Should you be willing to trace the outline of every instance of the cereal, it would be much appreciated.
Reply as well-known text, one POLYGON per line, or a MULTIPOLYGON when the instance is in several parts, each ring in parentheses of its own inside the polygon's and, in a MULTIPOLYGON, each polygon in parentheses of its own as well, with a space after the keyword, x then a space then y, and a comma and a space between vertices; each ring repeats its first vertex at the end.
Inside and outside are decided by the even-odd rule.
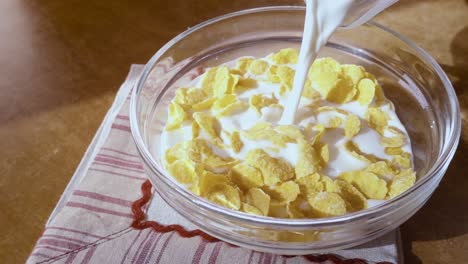
MULTIPOLYGON (((161 140, 166 170, 175 180, 192 192, 224 207, 254 215, 285 218, 309 218, 332 217, 367 209, 369 199, 384 200, 398 196, 412 186, 416 180, 412 158, 410 139, 396 114, 392 103, 385 98, 382 88, 374 76, 361 66, 341 63, 331 58, 316 59, 309 70, 294 122, 285 124, 282 116, 293 87, 298 51, 294 49, 283 49, 264 58, 244 57, 222 65, 206 69, 203 75, 175 91, 175 95, 168 107, 168 118, 161 140)), ((313 231, 308 239, 292 232, 286 232, 281 237, 276 235, 275 240, 291 240, 318 239, 313 231)))
POLYGON ((296 165, 295 170, 295 174, 297 179, 313 174, 318 170, 319 164, 319 159, 317 154, 315 150, 309 143, 304 140, 298 140, 299 150, 299 158, 296 165))
POLYGON ((359 117, 353 114, 349 114, 346 116, 344 132, 345 130, 345 136, 349 139, 353 138, 354 136, 358 134, 361 128, 361 123, 359 117))
POLYGON ((231 177, 234 182, 243 190, 247 190, 254 187, 260 187, 264 185, 261 171, 252 166, 242 162, 233 166, 231 171, 232 173, 231 177))
POLYGON ((194 121, 195 120, 201 129, 202 129, 209 135, 214 139, 219 137, 219 130, 220 132, 218 121, 208 113, 204 112, 197 112, 193 114, 194 121))
POLYGON ((269 211, 271 197, 259 188, 252 188, 250 189, 249 189, 245 196, 247 203, 253 206, 259 210, 262 214, 263 215, 267 215, 269 211))
POLYGON ((397 175, 395 176, 389 186, 389 190, 388 195, 390 199, 399 195, 408 189, 413 185, 414 185, 416 179, 415 172, 411 169, 407 169, 402 171, 397 175))
POLYGON ((308 195, 308 201, 312 209, 315 214, 321 217, 326 217, 337 216, 342 215, 346 213, 346 203, 340 195, 336 193, 330 192, 319 192, 308 195))
POLYGON ((261 60, 253 60, 250 64, 248 70, 249 73, 256 75, 262 75, 266 71, 269 66, 268 62, 261 60))
POLYGON ((287 49, 283 49, 278 52, 271 55, 269 57, 274 63, 279 64, 296 64, 298 61, 298 52, 296 49, 288 48, 287 49))
POLYGON ((232 186, 227 184, 217 184, 211 188, 211 191, 207 196, 208 199, 222 206, 226 207, 230 209, 239 210, 241 205, 240 194, 239 190, 232 186))
POLYGON ((169 107, 169 119, 167 122, 166 126, 166 130, 173 130, 180 127, 183 122, 187 117, 187 115, 182 107, 178 104, 174 102, 172 102, 169 107))
POLYGON ((273 185, 278 183, 284 181, 288 180, 294 177, 294 169, 284 160, 271 157, 267 153, 260 149, 256 149, 248 152, 245 160, 249 165, 259 169, 262 173, 265 185, 273 185))
POLYGON ((347 172, 340 175, 338 179, 342 179, 353 185, 369 199, 384 199, 387 193, 387 184, 384 180, 380 179, 377 175, 371 172, 363 171, 354 171, 352 172, 347 172))
POLYGON ((262 96, 261 94, 256 94, 258 95, 253 95, 249 100, 249 105, 255 109, 259 115, 261 114, 261 110, 263 107, 270 106, 270 105, 278 103, 278 101, 274 96, 274 95, 271 97, 262 96))
POLYGON ((357 101, 362 105, 369 105, 372 101, 374 98, 375 93, 376 89, 376 84, 371 80, 366 78, 359 81, 358 88, 359 94, 358 92, 357 101))

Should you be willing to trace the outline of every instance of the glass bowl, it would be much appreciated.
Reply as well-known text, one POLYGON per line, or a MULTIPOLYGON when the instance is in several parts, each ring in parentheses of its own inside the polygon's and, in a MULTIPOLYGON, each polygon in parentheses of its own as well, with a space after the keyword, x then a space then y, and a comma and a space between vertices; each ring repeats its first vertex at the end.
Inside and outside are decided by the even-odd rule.
POLYGON ((132 133, 147 173, 155 189, 164 200, 179 213, 208 234, 230 243, 260 251, 282 254, 305 254, 323 252, 352 247, 380 236, 398 227, 424 205, 440 182, 454 154, 459 140, 461 121, 458 102, 453 88, 446 75, 434 59, 412 42, 392 30, 372 22, 351 30, 337 30, 318 56, 331 56, 343 63, 361 64, 377 77, 387 97, 394 102, 398 115, 410 134, 418 180, 414 186, 394 199, 368 209, 338 217, 318 219, 285 219, 256 216, 224 208, 197 196, 181 186, 165 172, 159 144, 161 132, 166 121, 168 104, 173 97, 175 89, 186 83, 202 72, 203 67, 215 66, 241 56, 264 56, 285 47, 300 47, 305 11, 304 7, 287 7, 283 6, 252 9, 229 14, 209 20, 187 30, 170 41, 157 52, 147 64, 132 94, 130 115, 132 133))

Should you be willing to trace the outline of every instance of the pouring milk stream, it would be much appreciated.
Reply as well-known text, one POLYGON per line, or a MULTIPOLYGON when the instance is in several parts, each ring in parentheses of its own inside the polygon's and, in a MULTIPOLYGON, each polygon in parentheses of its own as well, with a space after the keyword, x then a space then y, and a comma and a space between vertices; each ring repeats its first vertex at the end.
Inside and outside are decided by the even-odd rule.
POLYGON ((278 124, 289 125, 294 123, 295 116, 306 80, 309 69, 316 57, 321 47, 325 45, 327 41, 336 29, 341 25, 347 28, 355 27, 366 22, 389 6, 396 2, 395 0, 306 0, 306 14, 303 37, 300 52, 298 66, 294 78, 293 89, 288 99, 288 103, 278 124), (346 18, 351 19, 348 24, 342 25, 346 18))

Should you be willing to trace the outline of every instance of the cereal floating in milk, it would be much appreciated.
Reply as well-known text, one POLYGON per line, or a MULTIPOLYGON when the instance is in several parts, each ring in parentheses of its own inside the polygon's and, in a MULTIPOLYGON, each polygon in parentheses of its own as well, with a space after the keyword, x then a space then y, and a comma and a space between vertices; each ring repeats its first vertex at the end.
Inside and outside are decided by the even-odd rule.
POLYGON ((298 51, 294 49, 284 49, 263 58, 244 57, 217 67, 207 68, 204 74, 177 90, 168 110, 168 120, 161 139, 166 171, 178 182, 196 194, 224 207, 254 215, 287 218, 310 218, 331 217, 366 209, 370 200, 385 200, 400 195, 414 184, 416 177, 413 168, 411 146, 407 132, 395 113, 393 104, 386 99, 375 77, 360 66, 343 64, 331 58, 318 58, 310 68, 293 124, 284 125, 279 122, 292 91, 296 66, 298 62, 298 51))

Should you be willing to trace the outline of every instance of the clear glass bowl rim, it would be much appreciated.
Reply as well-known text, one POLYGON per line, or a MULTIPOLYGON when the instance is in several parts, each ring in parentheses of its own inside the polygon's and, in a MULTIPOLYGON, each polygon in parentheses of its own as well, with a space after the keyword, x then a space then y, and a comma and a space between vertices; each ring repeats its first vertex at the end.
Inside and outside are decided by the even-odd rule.
POLYGON ((427 52, 405 37, 394 31, 373 21, 366 23, 394 36, 412 48, 428 62, 441 80, 450 101, 450 114, 454 120, 448 128, 448 135, 444 138, 448 141, 443 144, 436 161, 428 172, 421 178, 408 190, 402 194, 377 206, 360 211, 336 217, 313 219, 288 219, 257 216, 231 210, 207 201, 179 185, 174 185, 166 175, 156 167, 156 162, 145 145, 140 131, 137 118, 138 96, 152 68, 168 49, 188 35, 208 25, 230 18, 247 14, 274 11, 306 11, 304 6, 269 6, 258 8, 248 9, 230 13, 207 20, 181 33, 168 42, 154 54, 145 66, 132 92, 130 104, 130 123, 132 135, 138 150, 143 160, 153 173, 162 175, 161 179, 168 185, 173 187, 177 193, 194 206, 199 206, 209 211, 231 217, 235 220, 251 224, 289 228, 296 228, 325 227, 331 225, 338 225, 372 217, 378 217, 382 212, 386 212, 396 204, 403 204, 412 195, 438 175, 443 173, 456 151, 461 133, 461 118, 458 100, 452 84, 443 70, 435 60, 427 52))

